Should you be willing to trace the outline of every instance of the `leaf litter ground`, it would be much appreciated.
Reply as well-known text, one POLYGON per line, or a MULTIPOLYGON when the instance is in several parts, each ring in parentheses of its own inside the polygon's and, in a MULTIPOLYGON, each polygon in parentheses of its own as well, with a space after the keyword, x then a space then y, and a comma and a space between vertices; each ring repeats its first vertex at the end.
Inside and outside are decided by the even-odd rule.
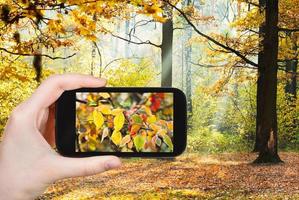
POLYGON ((252 161, 256 158, 256 154, 242 153, 230 153, 213 155, 191 154, 185 154, 173 160, 153 159, 127 159, 123 160, 123 166, 119 169, 88 177, 74 178, 59 181, 52 185, 48 189, 39 199, 51 199, 55 200, 74 199, 141 199, 217 199, 299 199, 299 153, 286 152, 280 154, 281 158, 285 161, 283 164, 271 165, 253 165, 252 161))

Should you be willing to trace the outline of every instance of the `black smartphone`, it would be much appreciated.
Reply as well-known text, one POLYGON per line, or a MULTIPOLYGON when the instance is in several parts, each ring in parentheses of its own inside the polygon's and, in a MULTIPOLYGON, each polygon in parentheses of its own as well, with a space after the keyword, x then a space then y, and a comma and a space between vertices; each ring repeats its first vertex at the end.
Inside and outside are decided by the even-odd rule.
POLYGON ((186 144, 186 98, 183 92, 176 88, 132 87, 104 87, 102 88, 83 88, 64 92, 56 103, 56 146, 60 154, 71 157, 80 157, 102 155, 114 155, 122 157, 173 157, 179 155, 185 150, 186 144))

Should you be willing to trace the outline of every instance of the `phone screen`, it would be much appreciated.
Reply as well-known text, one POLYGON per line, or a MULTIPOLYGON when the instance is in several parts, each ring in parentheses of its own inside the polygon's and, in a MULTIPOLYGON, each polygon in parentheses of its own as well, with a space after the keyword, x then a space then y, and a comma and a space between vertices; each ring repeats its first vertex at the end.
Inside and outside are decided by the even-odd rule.
POLYGON ((173 122, 174 111, 173 107, 174 97, 173 93, 157 92, 153 93, 149 92, 144 93, 132 92, 76 92, 76 132, 75 151, 78 152, 173 152, 174 147, 173 122))

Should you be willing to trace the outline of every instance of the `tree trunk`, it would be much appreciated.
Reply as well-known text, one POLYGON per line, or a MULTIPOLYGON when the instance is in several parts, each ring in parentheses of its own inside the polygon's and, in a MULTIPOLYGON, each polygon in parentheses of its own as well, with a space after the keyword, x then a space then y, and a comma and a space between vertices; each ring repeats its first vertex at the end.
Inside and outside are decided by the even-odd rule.
POLYGON ((40 44, 39 45, 38 49, 36 53, 38 54, 33 57, 33 62, 32 64, 34 68, 36 73, 36 77, 35 78, 37 82, 40 82, 42 71, 42 55, 41 57, 42 52, 42 48, 40 44))
MULTIPOLYGON (((186 96, 187 102, 188 118, 192 116, 192 73, 191 69, 192 53, 192 47, 191 45, 187 45, 186 48, 185 52, 185 56, 186 76, 186 96)), ((185 46, 186 45, 192 37, 192 30, 194 30, 190 27, 187 27, 185 32, 186 36, 187 36, 185 42, 186 42, 185 46)), ((186 0, 186 5, 189 6, 192 4, 191 0, 186 0)))
MULTIPOLYGON (((295 60, 290 60, 286 61, 286 65, 287 75, 287 79, 285 87, 285 92, 287 95, 287 100, 292 108, 295 109, 296 105, 297 97, 297 78, 296 76, 298 63, 298 59, 293 59, 295 60), (292 72, 291 73, 290 75, 288 72, 292 72)), ((286 127, 290 128, 287 130, 296 130, 296 128, 298 125, 298 120, 295 116, 293 119, 291 124, 286 125, 286 127)))
MULTIPOLYGON (((256 103, 256 132, 255 143, 254 147, 253 152, 258 152, 260 149, 260 145, 261 141, 259 133, 259 131, 261 123, 261 102, 265 100, 262 99, 265 97, 262 92, 262 88, 264 84, 264 74, 265 72, 264 65, 260 64, 263 62, 264 58, 264 54, 262 45, 265 32, 265 22, 264 22, 260 25, 259 30, 259 37, 261 42, 259 44, 258 63, 258 68, 257 77, 258 75, 257 84, 256 103)), ((259 5, 260 13, 264 12, 266 0, 259 0, 259 5)))
MULTIPOLYGON (((130 32, 130 20, 131 20, 129 16, 129 19, 126 20, 125 25, 126 39, 130 40, 129 36, 130 32)), ((128 58, 129 56, 129 42, 126 42, 125 47, 125 57, 128 58)))
POLYGON ((161 53, 162 65, 161 86, 164 87, 171 87, 172 85, 172 58, 173 38, 173 26, 172 15, 162 26, 162 38, 161 53))
POLYGON ((297 59, 295 60, 290 60, 286 61, 286 69, 288 72, 292 72, 292 73, 288 79, 286 83, 285 90, 286 93, 292 95, 291 100, 295 100, 297 97, 297 83, 296 76, 298 61, 297 59))
POLYGON ((258 129, 258 134, 260 137, 260 145, 259 154, 258 158, 253 162, 258 163, 273 163, 282 162, 278 154, 277 145, 277 112, 276 108, 277 94, 277 74, 278 66, 277 62, 278 52, 278 26, 277 28, 278 20, 278 0, 266 0, 265 34, 262 42, 263 46, 263 52, 264 54, 263 59, 260 64, 264 70, 264 83, 261 87, 261 93, 265 98, 262 99, 260 107, 260 114, 261 122, 258 129))
MULTIPOLYGON (((168 12, 169 18, 166 22, 162 24, 162 36, 161 55, 162 63, 161 82, 161 87, 172 87, 172 61, 173 41, 173 21, 171 8, 167 7, 165 12, 168 12)), ((166 160, 173 161, 176 159, 174 158, 161 158, 161 160, 166 160)))
MULTIPOLYGON (((191 65, 191 61, 192 49, 190 45, 189 44, 186 48, 185 54, 185 58, 186 74, 186 92, 187 104, 187 108, 189 113, 192 114, 192 80, 191 65)), ((192 29, 188 27, 186 31, 187 37, 186 43, 187 42, 191 39, 192 35, 192 29)))
MULTIPOLYGON (((289 99, 292 101, 296 100, 297 96, 297 76, 296 76, 298 65, 298 58, 295 57, 295 54, 294 56, 295 58, 286 61, 286 70, 287 72, 291 72, 290 77, 288 77, 287 82, 285 87, 285 91, 287 94, 291 94, 292 97, 289 99)), ((292 50, 295 52, 299 51, 298 50, 298 46, 297 44, 298 36, 294 33, 287 33, 286 31, 286 35, 290 38, 290 41, 292 46, 292 50)), ((289 75, 288 73, 287 75, 289 75)))

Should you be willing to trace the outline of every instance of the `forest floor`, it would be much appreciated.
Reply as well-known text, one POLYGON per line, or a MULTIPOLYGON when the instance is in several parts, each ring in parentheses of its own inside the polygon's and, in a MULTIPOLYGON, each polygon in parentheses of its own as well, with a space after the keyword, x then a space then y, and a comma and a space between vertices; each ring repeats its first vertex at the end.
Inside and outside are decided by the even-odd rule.
POLYGON ((74 199, 130 199, 150 200, 179 199, 264 199, 299 199, 299 153, 285 152, 279 154, 285 163, 273 165, 255 165, 251 162, 256 158, 256 154, 242 153, 228 153, 212 155, 192 154, 185 154, 173 160, 141 159, 125 159, 121 168, 103 173, 98 175, 82 178, 75 178, 59 181, 51 186, 39 199, 51 199, 55 200, 74 199))

